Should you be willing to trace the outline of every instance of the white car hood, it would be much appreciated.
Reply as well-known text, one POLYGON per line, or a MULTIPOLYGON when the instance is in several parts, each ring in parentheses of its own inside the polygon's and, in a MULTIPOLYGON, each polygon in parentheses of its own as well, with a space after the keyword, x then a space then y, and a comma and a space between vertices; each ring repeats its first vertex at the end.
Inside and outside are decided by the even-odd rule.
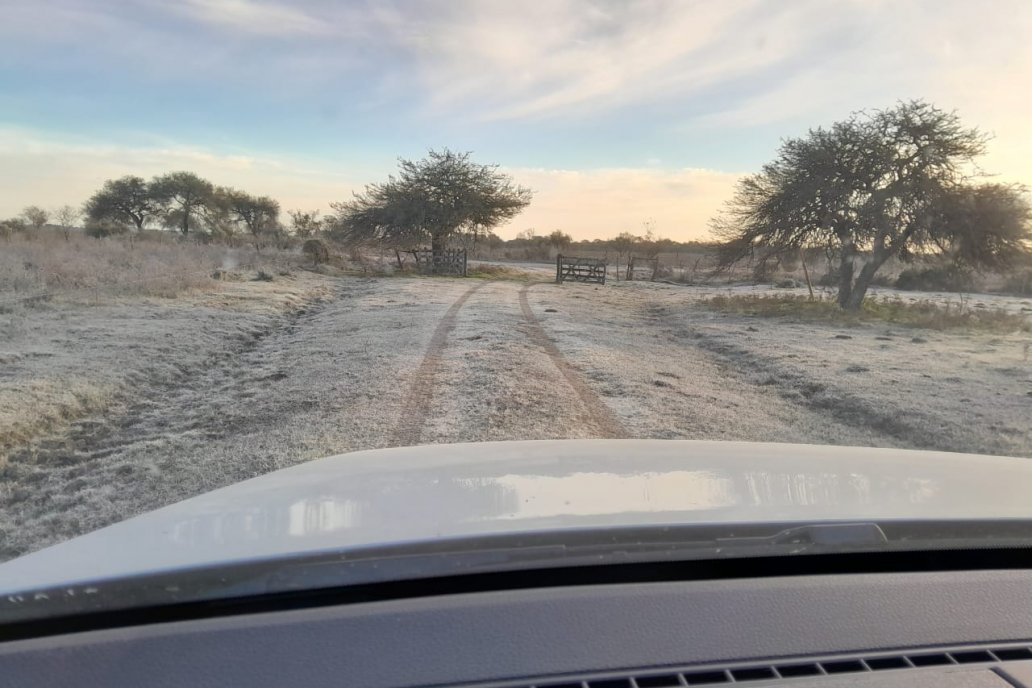
POLYGON ((436 445, 356 452, 298 465, 189 499, 0 565, 0 594, 223 563, 235 563, 287 555, 454 538, 561 529, 599 529, 642 525, 1026 518, 1031 515, 1032 463, 1023 459, 946 453, 804 445, 648 440, 571 440, 436 445))

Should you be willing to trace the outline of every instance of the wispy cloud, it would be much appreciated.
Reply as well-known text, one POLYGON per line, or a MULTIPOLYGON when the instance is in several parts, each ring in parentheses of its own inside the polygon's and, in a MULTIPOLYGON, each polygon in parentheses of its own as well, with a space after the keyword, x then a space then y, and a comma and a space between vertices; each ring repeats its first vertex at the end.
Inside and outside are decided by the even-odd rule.
POLYGON ((561 227, 587 237, 638 228, 650 216, 668 233, 698 231, 729 194, 735 171, 758 168, 783 137, 841 118, 856 109, 885 107, 900 99, 924 97, 997 135, 984 166, 1008 179, 1031 182, 1032 138, 1027 133, 1032 94, 1023 86, 1032 67, 1032 2, 996 0, 990 8, 961 0, 841 0, 724 0, 720 2, 555 0, 520 4, 507 0, 181 0, 36 0, 5 5, 0 26, 0 124, 51 129, 20 140, 0 130, 0 207, 0 216, 30 202, 72 202, 110 176, 192 166, 214 178, 282 197, 326 203, 390 171, 396 155, 418 155, 424 145, 490 150, 490 162, 542 166, 518 171, 540 192, 532 207, 512 227, 561 227), (174 143, 129 144, 136 129, 157 132, 174 143), (296 147, 323 159, 321 163, 267 153, 296 147), (353 162, 383 159, 385 169, 358 171, 353 162), (84 142, 71 139, 70 132, 94 137, 84 142))
POLYGON ((329 34, 332 28, 327 23, 310 15, 291 4, 271 2, 256 2, 252 0, 186 0, 180 4, 171 4, 169 8, 196 20, 214 25, 248 33, 278 36, 290 35, 329 34))
POLYGON ((426 12, 418 18, 399 12, 379 12, 377 34, 408 52, 431 105, 440 110, 463 108, 487 119, 509 119, 583 113, 587 107, 613 107, 675 98, 759 65, 779 62, 792 52, 791 34, 780 30, 778 14, 753 0, 701 4, 667 1, 616 4, 557 0, 548 3, 524 4, 488 2, 450 3, 451 11, 426 12), (756 24, 756 14, 768 23, 756 24))

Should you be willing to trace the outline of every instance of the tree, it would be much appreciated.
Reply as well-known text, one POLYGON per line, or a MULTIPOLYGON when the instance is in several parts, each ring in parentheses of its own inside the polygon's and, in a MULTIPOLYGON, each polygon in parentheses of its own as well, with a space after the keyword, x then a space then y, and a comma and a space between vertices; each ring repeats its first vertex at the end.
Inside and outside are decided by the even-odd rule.
POLYGON ((311 238, 318 234, 322 227, 322 221, 319 219, 320 211, 316 210, 311 211, 291 210, 288 213, 291 219, 291 226, 296 236, 303 239, 311 238))
POLYGON ((216 187, 206 202, 197 207, 197 216, 209 234, 214 237, 224 238, 232 238, 236 233, 239 220, 232 211, 229 196, 232 190, 224 187, 216 187))
POLYGON ((84 205, 87 222, 100 223, 104 221, 134 226, 137 231, 142 231, 145 225, 156 216, 160 209, 160 204, 154 197, 150 188, 143 178, 129 175, 115 180, 107 180, 102 187, 84 205))
POLYGON ((33 229, 38 230, 42 228, 49 221, 49 213, 45 210, 37 206, 28 206, 22 211, 22 216, 33 229))
POLYGON ((620 259, 623 255, 628 255, 639 242, 639 238, 628 232, 622 232, 609 242, 612 247, 617 253, 617 260, 616 271, 617 279, 619 279, 620 259))
POLYGON ((824 247, 837 263, 838 303, 843 309, 858 310, 876 272, 892 256, 904 261, 935 254, 978 268, 1006 265, 1028 250, 1030 212, 1023 187, 996 184, 974 185, 974 159, 984 152, 987 139, 979 130, 963 126, 957 115, 917 100, 882 111, 859 113, 826 129, 813 129, 804 137, 784 141, 776 158, 757 174, 743 178, 722 216, 713 221, 714 232, 721 238, 720 265, 726 268, 749 256, 761 255, 756 270, 762 270, 767 262, 809 247, 824 247))
POLYGON ((0 238, 9 239, 13 233, 25 232, 27 226, 25 221, 19 217, 0 220, 0 238))
POLYGON ((280 207, 278 202, 268 196, 256 197, 240 190, 227 189, 224 195, 229 211, 253 236, 257 247, 259 237, 278 228, 278 219, 280 207))
POLYGON ((82 214, 80 210, 70 205, 63 205, 54 211, 54 217, 63 230, 66 241, 70 238, 70 230, 80 218, 82 214))
POLYGON ((81 211, 73 206, 66 204, 55 210, 53 215, 57 222, 63 227, 73 227, 82 215, 81 211))
POLYGON ((178 228, 185 237, 192 227, 196 228, 196 222, 191 226, 191 221, 195 220, 202 209, 213 201, 215 193, 213 184, 190 172, 181 171, 167 174, 153 179, 150 185, 151 195, 161 208, 167 226, 178 228))
POLYGON ((560 252, 571 245, 573 240, 570 235, 560 230, 555 230, 550 233, 547 239, 550 245, 560 252))
POLYGON ((430 150, 427 158, 416 162, 400 159, 398 176, 390 176, 387 182, 367 186, 364 193, 355 195, 353 201, 331 204, 337 213, 332 233, 339 239, 350 242, 375 240, 398 246, 429 240, 434 255, 442 253, 450 236, 463 231, 487 230, 515 216, 530 203, 531 191, 515 184, 494 165, 480 165, 471 161, 469 153, 455 153, 446 149, 441 152, 430 150))

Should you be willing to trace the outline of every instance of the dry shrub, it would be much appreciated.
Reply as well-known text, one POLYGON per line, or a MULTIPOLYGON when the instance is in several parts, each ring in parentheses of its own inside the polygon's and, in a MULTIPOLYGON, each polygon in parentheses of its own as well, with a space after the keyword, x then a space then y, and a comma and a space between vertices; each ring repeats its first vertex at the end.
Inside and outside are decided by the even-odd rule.
MULTIPOLYGON (((100 296, 129 295, 171 297, 188 290, 213 285, 215 270, 231 270, 257 262, 257 256, 251 248, 242 249, 180 241, 164 233, 95 239, 77 233, 66 239, 61 233, 42 231, 10 236, 0 252, 0 304, 25 296, 49 293, 59 298, 92 300, 100 296)), ((262 260, 267 261, 274 257, 262 254, 262 260)))
POLYGON ((1032 296, 1032 269, 1022 271, 1018 271, 1008 274, 1001 289, 1006 292, 1023 296, 1032 296))
POLYGON ((111 402, 114 392, 114 386, 99 385, 84 378, 63 377, 59 379, 40 379, 0 386, 0 467, 6 462, 7 455, 16 447, 23 446, 33 439, 54 431, 88 414, 103 410, 111 402))
POLYGON ((534 275, 526 271, 511 267, 498 265, 479 264, 469 266, 467 272, 467 277, 505 280, 526 281, 534 279, 534 275))
POLYGON ((790 316, 806 320, 849 324, 870 321, 878 321, 937 330, 966 329, 999 332, 1032 331, 1032 318, 998 309, 974 309, 963 306, 943 305, 929 301, 908 302, 898 297, 878 298, 868 296, 859 312, 843 311, 833 298, 810 298, 801 295, 781 294, 760 295, 756 294, 734 294, 716 296, 699 300, 700 305, 721 312, 766 317, 790 316))
POLYGON ((318 265, 329 261, 330 255, 328 247, 322 240, 316 239, 308 239, 303 243, 302 251, 306 256, 310 257, 314 265, 318 265))

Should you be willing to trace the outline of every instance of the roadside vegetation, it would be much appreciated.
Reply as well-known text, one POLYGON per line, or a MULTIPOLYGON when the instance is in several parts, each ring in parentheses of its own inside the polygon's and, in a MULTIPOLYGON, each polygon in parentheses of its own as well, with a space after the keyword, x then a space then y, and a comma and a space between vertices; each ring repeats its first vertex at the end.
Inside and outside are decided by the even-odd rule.
POLYGON ((531 281, 536 279, 535 275, 527 271, 515 267, 500 265, 480 264, 469 267, 467 274, 468 277, 484 279, 500 280, 531 281))
POLYGON ((86 302, 116 296, 174 297, 188 290, 212 287, 238 273, 274 272, 296 260, 292 253, 276 251, 259 253, 250 246, 239 247, 178 241, 164 233, 147 233, 130 237, 121 236, 98 240, 77 232, 67 238, 60 232, 49 230, 15 234, 0 243, 0 311, 16 303, 30 304, 38 300, 62 299, 86 302))
POLYGON ((697 301, 701 306, 718 312, 770 318, 782 318, 825 323, 856 324, 863 322, 881 322, 910 327, 943 330, 961 329, 1003 333, 1032 332, 1032 317, 1007 312, 997 308, 974 308, 961 299, 954 305, 926 300, 908 301, 898 297, 867 297, 858 310, 843 310, 835 298, 789 294, 733 294, 708 297, 697 301))
POLYGON ((805 136, 784 140, 775 159, 758 173, 743 178, 723 214, 713 221, 714 234, 721 240, 719 266, 727 268, 760 255, 754 269, 760 272, 783 256, 796 256, 805 248, 823 249, 835 264, 838 305, 845 310, 859 311, 879 270, 891 259, 907 263, 934 255, 960 273, 982 269, 1006 270, 1029 259, 1032 211, 1025 186, 986 181, 976 162, 986 151, 988 135, 964 125, 957 115, 916 100, 880 111, 858 113, 827 128, 811 129, 805 136))

